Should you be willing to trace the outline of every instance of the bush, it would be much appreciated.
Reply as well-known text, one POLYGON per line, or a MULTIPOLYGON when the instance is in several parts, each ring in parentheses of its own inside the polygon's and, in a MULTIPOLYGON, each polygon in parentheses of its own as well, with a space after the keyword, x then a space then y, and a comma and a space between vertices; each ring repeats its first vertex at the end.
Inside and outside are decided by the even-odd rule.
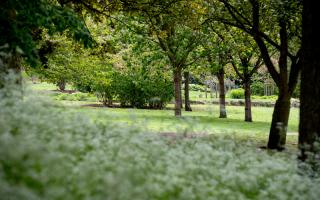
POLYGON ((139 72, 133 73, 132 72, 127 74, 122 74, 118 73, 115 78, 117 81, 114 86, 116 95, 122 106, 128 106, 132 107, 141 108, 148 106, 151 108, 162 109, 165 105, 168 102, 172 99, 174 94, 173 91, 173 86, 172 82, 165 78, 159 75, 157 76, 151 76, 149 75, 145 76, 139 72))
POLYGON ((88 93, 74 93, 70 94, 66 93, 56 93, 52 96, 54 96, 54 99, 59 100, 76 101, 94 101, 96 100, 95 97, 88 93))
POLYGON ((252 83, 250 87, 251 89, 251 94, 254 95, 259 96, 263 96, 264 94, 264 83, 260 81, 256 81, 252 82, 252 83))
POLYGON ((256 99, 260 100, 258 99, 266 100, 270 100, 274 101, 277 100, 278 96, 277 95, 263 96, 254 96, 255 95, 251 96, 252 99, 256 99))
MULTIPOLYGON (((195 84, 189 84, 189 90, 192 91, 196 91, 205 92, 205 88, 206 86, 195 84)), ((210 90, 209 88, 208 91, 210 90)))
POLYGON ((244 90, 241 88, 237 88, 239 89, 234 89, 230 90, 230 98, 235 99, 244 99, 244 90))
POLYGON ((233 137, 225 138, 214 136, 194 138, 186 138, 182 136, 173 137, 151 134, 139 129, 110 123, 98 124, 85 117, 83 112, 76 114, 62 112, 62 107, 56 109, 48 102, 26 96, 23 101, 17 97, 18 93, 9 96, 3 89, 0 94, 0 198, 15 200, 26 199, 30 200, 39 199, 45 200, 66 199, 102 199, 107 200, 119 199, 123 200, 170 199, 180 200, 193 199, 303 199, 314 200, 320 197, 320 179, 304 175, 308 171, 299 171, 297 160, 282 153, 271 153, 266 151, 258 150, 256 146, 244 141, 236 141, 233 137))
POLYGON ((298 83, 292 95, 293 98, 300 98, 300 83, 298 83))

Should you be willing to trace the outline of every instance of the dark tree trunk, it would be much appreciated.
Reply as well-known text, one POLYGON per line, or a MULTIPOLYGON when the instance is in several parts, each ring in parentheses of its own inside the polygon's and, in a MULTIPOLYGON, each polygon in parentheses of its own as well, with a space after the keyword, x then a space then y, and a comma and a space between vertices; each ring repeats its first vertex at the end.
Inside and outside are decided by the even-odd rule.
POLYGON ((320 138, 320 68, 320 58, 319 54, 320 50, 320 37, 319 39, 320 32, 318 26, 318 20, 320 17, 319 11, 317 5, 317 1, 307 0, 303 0, 303 12, 302 45, 302 65, 301 78, 300 113, 299 136, 299 145, 302 154, 300 159, 305 160, 307 157, 306 151, 310 151, 316 153, 313 147, 316 138, 320 138), (306 145, 308 145, 310 149, 305 149, 306 145))
POLYGON ((190 104, 189 91, 189 73, 187 70, 185 73, 184 71, 185 85, 185 111, 192 111, 190 104))
POLYGON ((180 80, 180 87, 179 85, 180 89, 180 95, 181 99, 180 106, 182 110, 183 108, 183 101, 182 96, 183 98, 182 91, 182 75, 181 73, 180 80))
POLYGON ((113 100, 112 99, 108 99, 107 102, 108 107, 112 107, 113 105, 113 100))
MULTIPOLYGON (((280 29, 280 47, 279 68, 280 72, 278 82, 279 93, 278 98, 275 105, 270 129, 268 144, 268 148, 280 150, 284 149, 286 141, 287 128, 290 110, 290 100, 292 95, 292 91, 294 90, 296 84, 292 84, 292 73, 290 73, 291 77, 288 77, 288 49, 287 28, 287 23, 281 20, 279 23, 280 29)), ((294 62, 291 66, 291 70, 294 70, 294 62)))
POLYGON ((249 81, 245 81, 247 82, 244 82, 244 87, 245 103, 245 121, 250 122, 252 122, 251 104, 251 92, 250 85, 249 81))
POLYGON ((219 83, 219 96, 220 110, 220 114, 219 118, 227 118, 225 102, 225 93, 224 76, 224 69, 222 68, 218 71, 217 75, 219 83))
POLYGON ((216 83, 215 86, 215 98, 218 98, 218 89, 216 83))
POLYGON ((182 103, 181 94, 181 71, 182 71, 180 67, 175 67, 174 70, 174 84, 175 108, 175 116, 179 117, 180 115, 181 117, 181 107, 182 103))
POLYGON ((57 85, 60 91, 64 91, 65 90, 66 82, 65 80, 59 80, 59 82, 55 85, 57 85))
POLYGON ((2 62, 3 65, 0 70, 0 88, 4 86, 4 78, 9 72, 10 71, 15 74, 15 82, 17 85, 21 85, 22 84, 21 67, 21 57, 19 54, 15 53, 11 54, 13 55, 7 57, 2 60, 3 64, 2 62))
POLYGON ((290 103, 291 95, 286 91, 280 91, 278 98, 276 101, 274 108, 270 130, 268 144, 268 148, 271 149, 275 149, 280 150, 284 149, 284 146, 286 142, 286 135, 289 116, 290 110, 290 103))

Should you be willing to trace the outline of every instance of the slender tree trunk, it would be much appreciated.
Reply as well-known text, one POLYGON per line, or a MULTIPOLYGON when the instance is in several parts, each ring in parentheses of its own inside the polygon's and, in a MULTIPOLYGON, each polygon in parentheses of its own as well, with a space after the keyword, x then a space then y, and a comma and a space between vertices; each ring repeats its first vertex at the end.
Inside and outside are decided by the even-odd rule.
POLYGON ((58 87, 60 91, 64 91, 65 90, 66 82, 65 80, 60 80, 60 82, 59 80, 57 84, 56 84, 58 87))
POLYGON ((205 97, 207 100, 207 85, 205 83, 205 97))
POLYGON ((215 98, 218 98, 218 87, 216 83, 215 86, 215 98))
POLYGON ((220 114, 219 118, 227 118, 225 102, 225 93, 224 76, 224 69, 222 68, 218 71, 217 75, 219 83, 219 96, 220 110, 220 114))
POLYGON ((316 1, 304 0, 303 3, 303 12, 302 45, 302 65, 301 78, 300 113, 299 136, 299 147, 302 153, 300 159, 305 160, 307 157, 306 151, 317 153, 313 145, 317 138, 320 139, 320 68, 320 58, 319 54, 320 50, 320 37, 319 39, 320 32, 318 28, 318 20, 320 16, 316 1), (306 149, 306 145, 308 145, 310 149, 306 149))
POLYGON ((275 149, 280 150, 284 149, 284 146, 286 142, 286 137, 288 122, 290 110, 290 102, 291 96, 288 91, 283 90, 282 92, 281 89, 277 100, 276 101, 273 113, 272 118, 271 126, 269 135, 268 146, 269 149, 275 149))
POLYGON ((181 73, 182 69, 179 67, 175 67, 174 70, 174 85, 175 103, 175 116, 179 117, 180 115, 181 117, 181 106, 182 102, 181 95, 181 73))
POLYGON ((252 122, 251 104, 251 92, 250 85, 249 81, 247 81, 244 83, 244 87, 245 103, 245 121, 250 122, 252 122))
POLYGON ((183 109, 183 100, 182 96, 183 98, 182 91, 182 73, 180 76, 180 85, 179 83, 180 87, 179 85, 180 89, 180 95, 181 99, 180 104, 181 109, 183 109))
POLYGON ((112 107, 113 105, 113 99, 108 99, 107 102, 108 107, 112 107))
POLYGON ((185 111, 192 111, 190 104, 189 91, 189 73, 187 70, 185 73, 184 71, 185 85, 185 91, 184 89, 185 93, 185 111))

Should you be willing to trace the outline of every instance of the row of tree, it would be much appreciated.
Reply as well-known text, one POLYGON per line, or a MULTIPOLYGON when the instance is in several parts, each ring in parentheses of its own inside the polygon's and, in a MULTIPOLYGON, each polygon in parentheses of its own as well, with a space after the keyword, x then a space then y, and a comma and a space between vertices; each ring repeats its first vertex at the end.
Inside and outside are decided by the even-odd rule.
MULTIPOLYGON (((6 74, 7 69, 14 69, 19 72, 21 64, 21 59, 34 67, 39 59, 46 66, 47 54, 51 53, 51 49, 44 46, 36 47, 43 39, 43 30, 49 35, 67 30, 66 35, 82 42, 87 46, 98 46, 93 40, 89 30, 85 23, 86 16, 90 15, 92 19, 106 23, 113 29, 126 30, 135 35, 136 44, 134 48, 138 52, 155 51, 158 58, 162 58, 162 62, 171 67, 173 76, 175 104, 175 116, 181 116, 182 95, 181 91, 182 71, 187 81, 190 68, 196 66, 206 66, 207 70, 217 74, 219 80, 223 81, 224 72, 222 66, 231 63, 242 84, 246 94, 246 120, 251 122, 250 99, 250 87, 251 77, 262 64, 266 66, 279 91, 273 114, 268 143, 268 149, 283 149, 286 139, 286 131, 290 110, 290 101, 296 86, 301 71, 301 107, 299 143, 303 154, 302 158, 306 157, 304 146, 309 143, 312 151, 314 141, 320 135, 319 111, 320 85, 317 76, 319 72, 319 60, 317 56, 319 45, 315 23, 317 15, 314 4, 311 0, 298 1, 290 0, 279 1, 265 0, 250 0, 246 1, 226 0, 207 0, 185 1, 172 0, 110 1, 93 0, 87 1, 60 0, 54 1, 45 0, 35 1, 29 1, 5 0, 0 3, 1 10, 0 21, 2 25, 0 31, 1 36, 0 43, 1 51, 6 53, 1 54, 2 74, 6 74)), ((222 102, 225 92, 220 91, 222 102)), ((131 37, 124 37, 130 42, 131 37)), ((107 48, 108 44, 101 48, 107 48)))

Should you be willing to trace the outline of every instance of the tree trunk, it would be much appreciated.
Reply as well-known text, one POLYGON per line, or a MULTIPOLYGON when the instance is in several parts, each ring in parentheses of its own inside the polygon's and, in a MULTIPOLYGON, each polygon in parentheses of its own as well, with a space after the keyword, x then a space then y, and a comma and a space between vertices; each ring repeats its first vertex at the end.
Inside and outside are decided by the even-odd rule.
POLYGON ((225 102, 225 93, 224 76, 224 69, 222 68, 218 71, 217 75, 219 83, 219 96, 220 110, 220 114, 219 118, 227 118, 225 102))
POLYGON ((180 76, 180 85, 179 83, 180 87, 179 85, 180 91, 180 95, 181 99, 180 104, 181 109, 183 109, 183 105, 182 92, 182 73, 180 76))
POLYGON ((112 107, 113 105, 113 100, 112 99, 108 99, 107 102, 108 107, 112 107))
POLYGON ((278 98, 276 101, 272 117, 271 128, 270 128, 268 144, 268 148, 271 149, 283 150, 286 142, 286 137, 288 121, 290 110, 290 102, 291 96, 288 91, 280 91, 278 98))
POLYGON ((66 82, 65 80, 59 80, 57 84, 56 84, 58 87, 60 91, 64 91, 65 90, 66 82))
POLYGON ((179 67, 175 67, 174 70, 174 87, 175 105, 175 116, 179 117, 180 115, 181 117, 181 106, 182 102, 181 95, 181 68, 179 67))
POLYGON ((190 104, 189 91, 189 73, 187 70, 185 73, 184 71, 185 85, 185 111, 192 111, 190 104))
POLYGON ((252 122, 251 104, 251 92, 250 85, 249 81, 247 81, 244 83, 244 87, 245 103, 245 121, 250 122, 252 122))
POLYGON ((317 1, 305 0, 303 2, 303 12, 302 45, 302 65, 301 78, 300 113, 299 136, 299 147, 302 153, 300 159, 305 160, 307 157, 306 151, 310 151, 316 153, 320 152, 315 152, 316 150, 313 145, 317 138, 320 139, 320 68, 320 59, 319 55, 320 49, 320 37, 319 39, 320 32, 318 28, 318 20, 320 16, 317 5, 317 1), (310 149, 306 149, 306 145, 308 145, 310 149))
POLYGON ((15 74, 15 82, 17 85, 21 85, 22 84, 21 67, 21 56, 17 53, 12 53, 12 55, 8 56, 9 57, 3 59, 2 62, 3 62, 1 67, 0 74, 0 87, 1 89, 4 85, 4 81, 5 77, 9 72, 10 71, 15 74))
POLYGON ((207 85, 205 83, 204 87, 205 85, 205 97, 207 100, 207 85))
POLYGON ((215 86, 215 98, 218 98, 218 88, 216 87, 218 87, 216 83, 215 86))

